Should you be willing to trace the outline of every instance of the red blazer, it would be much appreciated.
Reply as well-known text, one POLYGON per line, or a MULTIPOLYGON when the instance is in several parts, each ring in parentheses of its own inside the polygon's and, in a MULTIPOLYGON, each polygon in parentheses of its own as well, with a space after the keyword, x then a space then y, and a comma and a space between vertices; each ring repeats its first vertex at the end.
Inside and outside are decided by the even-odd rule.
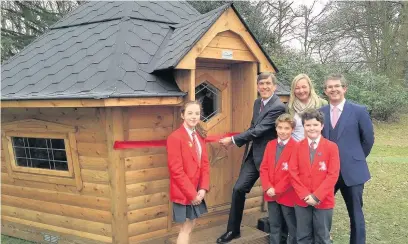
POLYGON ((289 164, 292 153, 297 146, 297 143, 294 139, 290 138, 284 149, 281 154, 275 167, 275 157, 276 153, 277 139, 271 141, 267 144, 262 162, 260 168, 260 174, 261 182, 264 193, 264 199, 267 201, 275 201, 281 204, 286 206, 293 207, 295 203, 297 196, 290 182, 290 177, 288 165, 289 164), (272 187, 275 189, 276 196, 272 197, 267 196, 266 191, 272 187))
POLYGON ((296 152, 292 158, 288 168, 291 175, 291 182, 298 196, 296 204, 303 207, 307 207, 308 205, 303 199, 310 194, 314 194, 320 201, 320 203, 314 207, 320 209, 330 209, 335 207, 334 188, 339 176, 340 162, 338 148, 336 144, 322 137, 321 137, 315 153, 313 164, 310 164, 309 147, 307 138, 299 142, 296 152))
POLYGON ((171 133, 167 139, 167 156, 170 180, 170 200, 177 203, 185 205, 191 204, 191 201, 197 196, 197 189, 204 189, 209 191, 209 164, 206 146, 203 139, 197 134, 202 149, 201 158, 201 166, 200 168, 194 145, 183 124, 181 127, 175 131, 171 133))

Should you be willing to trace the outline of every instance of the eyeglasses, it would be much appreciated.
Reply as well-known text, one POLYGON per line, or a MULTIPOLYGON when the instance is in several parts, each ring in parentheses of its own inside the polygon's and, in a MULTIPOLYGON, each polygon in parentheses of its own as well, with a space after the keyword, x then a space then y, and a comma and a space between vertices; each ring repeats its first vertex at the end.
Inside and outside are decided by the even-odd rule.
POLYGON ((337 85, 334 85, 332 86, 333 85, 327 86, 326 87, 327 90, 339 89, 341 87, 345 87, 345 85, 335 84, 337 85))

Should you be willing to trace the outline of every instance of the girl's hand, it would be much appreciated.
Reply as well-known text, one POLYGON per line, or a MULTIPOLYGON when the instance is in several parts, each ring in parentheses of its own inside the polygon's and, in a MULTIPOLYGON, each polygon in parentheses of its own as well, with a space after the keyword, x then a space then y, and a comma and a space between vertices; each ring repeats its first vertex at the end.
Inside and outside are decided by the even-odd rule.
POLYGON ((199 198, 198 193, 197 195, 193 201, 192 200, 192 205, 199 205, 201 203, 201 199, 199 198))
POLYGON ((201 202, 204 198, 206 194, 206 190, 202 189, 201 188, 198 192, 197 196, 198 196, 200 200, 201 202))

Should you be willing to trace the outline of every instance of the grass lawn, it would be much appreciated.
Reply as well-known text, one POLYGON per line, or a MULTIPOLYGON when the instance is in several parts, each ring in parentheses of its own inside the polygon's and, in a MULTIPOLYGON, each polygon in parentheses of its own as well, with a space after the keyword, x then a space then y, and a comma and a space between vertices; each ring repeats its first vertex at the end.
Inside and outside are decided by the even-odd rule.
POLYGON ((1 235, 1 244, 31 244, 34 242, 31 242, 15 238, 3 235, 1 235))
MULTIPOLYGON (((368 159, 372 178, 365 186, 364 199, 364 208, 367 226, 367 244, 404 244, 408 243, 408 152, 408 134, 405 132, 408 127, 408 114, 402 118, 400 122, 393 124, 379 123, 375 123, 375 145, 368 159)), ((335 244, 347 244, 349 236, 349 226, 348 217, 344 202, 340 194, 337 194, 337 204, 334 215, 332 233, 335 244)), ((32 243, 25 241, 1 235, 1 244, 25 244, 32 243)))
MULTIPOLYGON (((375 145, 368 159, 372 179, 365 185, 364 198, 364 209, 366 221, 367 240, 367 244, 403 244, 408 243, 408 178, 408 134, 405 132, 408 127, 408 115, 402 117, 400 122, 393 124, 379 123, 375 123, 375 145)), ((343 200, 340 193, 336 195, 337 203, 334 214, 332 233, 335 244, 347 244, 349 236, 349 224, 347 211, 343 200)))

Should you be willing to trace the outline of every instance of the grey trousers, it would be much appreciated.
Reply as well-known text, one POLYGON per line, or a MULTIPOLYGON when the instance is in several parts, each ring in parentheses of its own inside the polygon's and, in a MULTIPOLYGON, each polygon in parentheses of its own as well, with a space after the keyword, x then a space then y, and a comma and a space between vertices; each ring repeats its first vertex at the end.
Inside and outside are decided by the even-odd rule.
POLYGON ((295 210, 297 223, 297 230, 296 235, 298 244, 330 244, 330 232, 332 224, 333 209, 317 209, 311 206, 305 207, 295 206, 295 210))
POLYGON ((279 204, 275 202, 268 202, 268 210, 270 229, 270 244, 280 244, 281 242, 282 229, 283 221, 285 221, 288 229, 288 233, 287 244, 296 244, 296 220, 295 211, 293 207, 289 207, 279 204), (283 220, 282 218, 283 215, 283 220))

